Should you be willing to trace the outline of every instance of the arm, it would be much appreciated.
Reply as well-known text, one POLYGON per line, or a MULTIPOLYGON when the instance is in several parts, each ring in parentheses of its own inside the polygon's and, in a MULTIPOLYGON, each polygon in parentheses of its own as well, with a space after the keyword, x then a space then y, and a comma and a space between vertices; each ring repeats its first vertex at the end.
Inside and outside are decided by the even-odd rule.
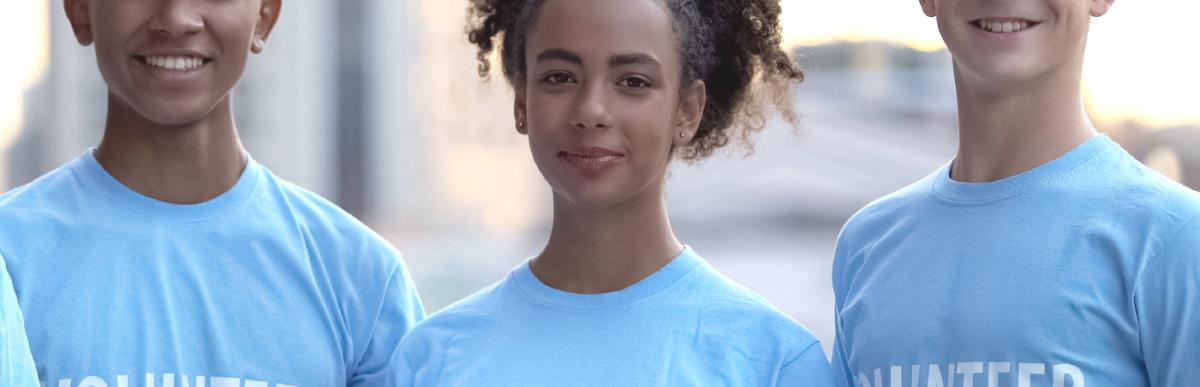
POLYGON ((12 283, 2 256, 0 256, 0 385, 7 386, 38 386, 38 380, 28 342, 26 337, 22 315, 18 305, 12 283))
POLYGON ((412 280, 401 263, 393 273, 387 284, 378 315, 373 324, 365 352, 348 382, 348 386, 382 386, 387 379, 393 365, 391 360, 402 339, 424 316, 424 310, 412 280))
POLYGON ((819 342, 814 342, 799 355, 785 364, 781 370, 779 379, 775 386, 784 387, 835 387, 834 378, 824 352, 819 342))
POLYGON ((1200 218, 1195 218, 1173 236, 1153 255, 1146 261, 1134 288, 1134 301, 1146 370, 1152 386, 1159 387, 1191 386, 1200 381, 1200 367, 1195 367, 1200 356, 1200 218))

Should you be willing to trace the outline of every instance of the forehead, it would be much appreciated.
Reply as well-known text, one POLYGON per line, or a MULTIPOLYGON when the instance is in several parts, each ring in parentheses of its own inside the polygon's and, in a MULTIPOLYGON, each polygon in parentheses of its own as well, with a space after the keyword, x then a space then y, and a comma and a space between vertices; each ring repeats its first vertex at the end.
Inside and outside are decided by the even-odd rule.
POLYGON ((606 61, 608 56, 616 54, 647 53, 666 61, 677 56, 678 37, 673 29, 669 12, 660 0, 545 0, 527 38, 527 56, 534 57, 544 49, 562 49, 577 53, 587 61, 589 56, 602 55, 606 61))

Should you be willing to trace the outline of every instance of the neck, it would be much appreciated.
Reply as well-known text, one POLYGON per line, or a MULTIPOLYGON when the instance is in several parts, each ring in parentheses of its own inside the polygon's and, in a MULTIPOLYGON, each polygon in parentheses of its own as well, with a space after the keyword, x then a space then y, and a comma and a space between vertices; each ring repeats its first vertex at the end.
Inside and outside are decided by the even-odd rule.
POLYGON ((1084 109, 1080 87, 1082 62, 1070 64, 1019 85, 1007 85, 1003 88, 987 87, 967 76, 955 66, 955 76, 959 110, 960 142, 957 156, 952 165, 952 179, 966 182, 985 182, 998 180, 1024 172, 1055 159, 1097 134, 1084 109))
POLYGON ((228 96, 207 116, 197 122, 179 125, 165 125, 152 122, 115 97, 110 95, 106 127, 101 143, 97 148, 95 156, 104 169, 127 187, 150 198, 175 204, 197 204, 213 199, 232 188, 240 177, 247 161, 236 132, 228 96))
POLYGON ((683 248, 671 229, 663 200, 662 185, 660 180, 656 186, 622 203, 603 209, 582 209, 555 193, 553 224, 549 241, 544 251, 531 262, 531 268, 541 281, 554 288, 574 293, 593 294, 612 292, 626 288, 649 276, 670 262, 683 248))

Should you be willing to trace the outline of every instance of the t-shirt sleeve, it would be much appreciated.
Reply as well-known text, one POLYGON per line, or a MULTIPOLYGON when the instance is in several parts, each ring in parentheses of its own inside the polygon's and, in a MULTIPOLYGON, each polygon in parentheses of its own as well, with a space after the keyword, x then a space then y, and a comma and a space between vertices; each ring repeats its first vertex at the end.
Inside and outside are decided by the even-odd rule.
POLYGON ((416 370, 409 361, 404 352, 398 350, 395 352, 394 357, 390 367, 387 371, 387 378, 383 386, 392 387, 415 387, 415 382, 416 370))
POLYGON ((1167 241, 1159 251, 1147 260, 1136 285, 1134 298, 1145 365, 1152 387, 1190 386, 1200 381, 1200 367, 1195 367, 1200 356, 1200 280, 1200 218, 1196 218, 1167 241))
POLYGON ((375 321, 366 350, 353 375, 350 379, 349 386, 379 386, 384 385, 392 366, 392 357, 405 334, 411 330, 425 315, 422 304, 412 280, 401 263, 396 269, 387 283, 378 317, 375 321))
POLYGON ((836 385, 840 387, 853 387, 853 380, 851 371, 849 370, 846 358, 844 354, 844 346, 842 343, 842 334, 840 324, 836 332, 835 341, 832 350, 833 353, 831 363, 831 368, 837 381, 836 385))
POLYGON ((417 384, 417 374, 420 370, 413 358, 417 348, 421 346, 412 343, 414 339, 421 341, 425 338, 407 337, 395 351, 389 367, 386 382, 382 385, 390 387, 415 387, 417 384))
POLYGON ((832 282, 835 299, 834 306, 835 337, 832 349, 831 368, 838 387, 852 387, 854 383, 852 373, 849 368, 844 341, 845 332, 841 322, 842 304, 846 294, 845 281, 845 267, 848 256, 850 233, 848 229, 852 226, 848 223, 839 236, 835 249, 832 276, 832 282))
POLYGON ((782 387, 836 387, 830 368, 829 363, 819 342, 814 342, 798 356, 784 365, 781 371, 779 380, 776 385, 782 387))
POLYGON ((446 342, 453 335, 456 328, 453 324, 446 324, 444 320, 436 322, 431 319, 419 325, 406 336, 394 352, 385 386, 398 387, 437 386, 445 362, 446 342))
POLYGON ((0 386, 38 386, 38 381, 25 331, 22 315, 18 305, 14 290, 3 256, 0 256, 0 386))

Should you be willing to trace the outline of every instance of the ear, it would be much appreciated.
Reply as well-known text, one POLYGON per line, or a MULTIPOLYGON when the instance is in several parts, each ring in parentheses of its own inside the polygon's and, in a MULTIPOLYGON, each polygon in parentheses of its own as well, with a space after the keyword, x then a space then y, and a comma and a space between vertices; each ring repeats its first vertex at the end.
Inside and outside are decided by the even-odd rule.
POLYGON ((674 145, 678 147, 687 145, 694 137, 703 118, 707 100, 707 93, 706 84, 701 80, 696 80, 682 91, 675 124, 673 126, 672 136, 674 145))
POLYGON ((1095 17, 1099 17, 1105 15, 1113 4, 1114 0, 1090 0, 1090 12, 1091 16, 1095 17))
POLYGON ((936 4, 935 0, 919 0, 922 9, 926 16, 931 17, 936 17, 936 4))
POLYGON ((69 22, 78 41, 81 45, 87 46, 95 42, 90 20, 90 4, 89 0, 64 0, 64 9, 69 22))
POLYGON ((523 86, 518 88, 514 88, 514 122, 517 132, 523 135, 528 135, 529 131, 528 115, 526 105, 527 98, 523 86))
POLYGON ((251 47, 251 51, 256 54, 260 53, 264 50, 267 39, 275 26, 278 20, 282 4, 282 0, 263 0, 260 4, 257 23, 255 29, 251 47))

